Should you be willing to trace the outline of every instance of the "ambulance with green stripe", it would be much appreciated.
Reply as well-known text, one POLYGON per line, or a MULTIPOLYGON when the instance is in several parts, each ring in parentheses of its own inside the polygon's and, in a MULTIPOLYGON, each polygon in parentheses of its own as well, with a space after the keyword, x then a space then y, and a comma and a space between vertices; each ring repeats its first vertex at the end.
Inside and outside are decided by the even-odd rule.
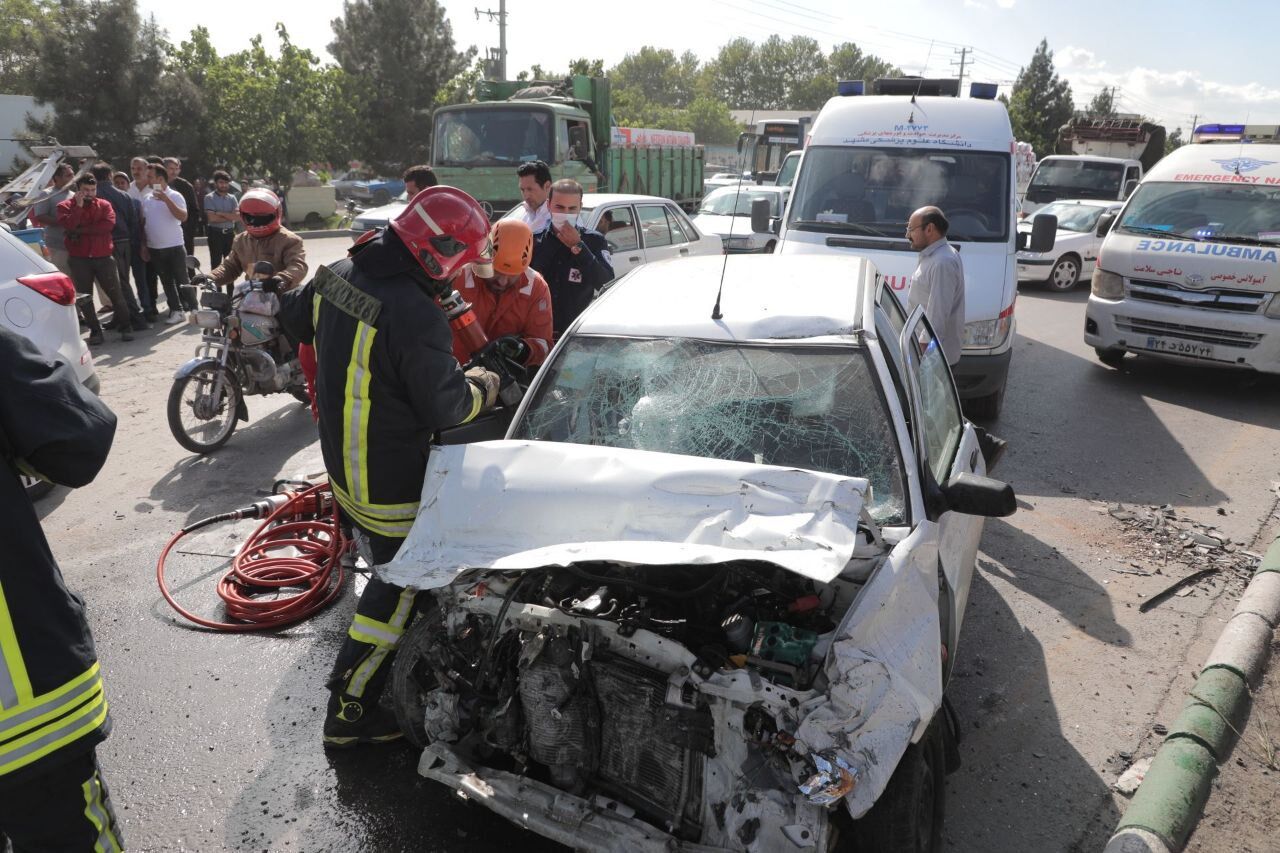
POLYGON ((1188 144, 1163 159, 1146 175, 1118 216, 1104 215, 1098 225, 1099 236, 1105 234, 1087 306, 1084 337, 1104 363, 1118 367, 1128 352, 1191 364, 1242 368, 1280 374, 1280 144, 1188 144))

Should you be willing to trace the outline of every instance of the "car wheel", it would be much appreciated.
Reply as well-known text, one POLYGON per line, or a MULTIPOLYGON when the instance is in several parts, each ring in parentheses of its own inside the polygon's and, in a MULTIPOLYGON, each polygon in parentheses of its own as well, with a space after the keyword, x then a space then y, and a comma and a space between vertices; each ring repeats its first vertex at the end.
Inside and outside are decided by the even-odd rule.
POLYGON ((945 755, 939 717, 937 715, 918 743, 908 745, 884 791, 864 817, 847 825, 835 848, 842 853, 935 853, 942 849, 942 829, 945 812, 945 755))
POLYGON ((1099 360, 1110 367, 1117 368, 1121 367, 1126 355, 1126 351, 1121 349, 1111 349, 1096 347, 1095 352, 1099 360))
POLYGON ((1047 287, 1052 291, 1059 292, 1065 292, 1074 288, 1079 280, 1081 268, 1080 259, 1075 255, 1065 255, 1054 264, 1046 283, 1047 287))
POLYGON ((323 217, 317 212, 313 211, 308 213, 307 213, 304 219, 304 224, 312 228, 317 227, 323 223, 323 217))
POLYGON ((389 204, 391 199, 390 194, 385 190, 379 190, 374 192, 372 197, 373 205, 379 207, 389 204))
POLYGON ((394 712, 400 729, 411 744, 420 749, 428 744, 425 727, 427 694, 437 686, 437 679, 426 658, 426 654, 433 644, 436 633, 441 627, 440 612, 433 607, 420 613, 402 636, 390 674, 390 685, 394 712))
POLYGON ((996 419, 1002 410, 1006 387, 1002 386, 999 390, 991 394, 962 401, 962 407, 966 416, 973 420, 982 420, 987 421, 996 419))

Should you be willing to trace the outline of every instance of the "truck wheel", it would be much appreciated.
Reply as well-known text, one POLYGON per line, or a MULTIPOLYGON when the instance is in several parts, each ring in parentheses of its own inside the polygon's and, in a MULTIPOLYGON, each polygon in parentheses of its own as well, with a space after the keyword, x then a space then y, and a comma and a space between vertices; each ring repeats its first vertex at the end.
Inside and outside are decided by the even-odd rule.
POLYGON ((1059 259, 1054 265, 1046 282, 1048 289, 1055 292, 1066 292, 1072 290, 1078 282, 1081 270, 1081 263, 1078 257, 1072 254, 1068 254, 1059 259))
POLYGON ((908 746, 883 793, 864 817, 847 825, 837 844, 839 853, 935 853, 942 849, 942 829, 945 812, 945 758, 939 720, 936 715, 920 742, 908 746))
POLYGON ((1120 368, 1125 358, 1126 352, 1120 349, 1110 349, 1095 347, 1095 352, 1099 360, 1103 363, 1114 368, 1120 368))
POLYGON ((1002 385, 999 390, 991 394, 962 401, 962 405, 965 415, 973 420, 982 420, 987 421, 996 419, 1002 410, 1006 387, 1002 385))

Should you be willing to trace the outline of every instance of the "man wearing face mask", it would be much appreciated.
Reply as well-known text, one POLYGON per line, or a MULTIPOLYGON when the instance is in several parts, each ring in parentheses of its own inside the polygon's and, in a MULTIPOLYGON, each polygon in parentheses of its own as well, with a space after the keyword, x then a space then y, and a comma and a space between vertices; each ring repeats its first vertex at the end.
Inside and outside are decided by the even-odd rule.
MULTIPOLYGON (((468 266, 453 279, 453 286, 472 307, 474 314, 494 347, 511 362, 531 368, 542 363, 549 353, 553 327, 550 291, 542 275, 529 267, 533 252, 533 235, 528 225, 516 218, 496 222, 490 233, 492 248, 491 262, 468 266)), ((454 337, 453 354, 464 365, 473 357, 460 337, 454 337)))
POLYGON ((545 278, 551 292, 555 339, 562 334, 593 299, 596 292, 615 277, 605 237, 595 230, 584 228, 579 221, 583 191, 581 185, 573 179, 563 179, 552 184, 547 203, 551 219, 550 227, 535 234, 535 245, 531 266, 545 278))

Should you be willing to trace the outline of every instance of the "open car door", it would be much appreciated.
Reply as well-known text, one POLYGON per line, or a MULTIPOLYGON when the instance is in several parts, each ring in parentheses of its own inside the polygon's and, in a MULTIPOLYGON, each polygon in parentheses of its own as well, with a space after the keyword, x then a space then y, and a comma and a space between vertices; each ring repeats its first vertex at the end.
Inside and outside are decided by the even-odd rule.
MULTIPOLYGON (((920 476, 926 490, 926 507, 930 502, 927 494, 961 473, 985 474, 985 467, 973 425, 964 419, 950 368, 938 340, 924 315, 923 308, 917 307, 908 318, 899 340, 904 359, 916 454, 921 466, 920 476)), ((947 663, 944 667, 944 681, 950 670, 971 585, 984 518, 944 509, 936 519, 939 526, 939 565, 945 583, 940 600, 943 640, 947 650, 947 663)))

